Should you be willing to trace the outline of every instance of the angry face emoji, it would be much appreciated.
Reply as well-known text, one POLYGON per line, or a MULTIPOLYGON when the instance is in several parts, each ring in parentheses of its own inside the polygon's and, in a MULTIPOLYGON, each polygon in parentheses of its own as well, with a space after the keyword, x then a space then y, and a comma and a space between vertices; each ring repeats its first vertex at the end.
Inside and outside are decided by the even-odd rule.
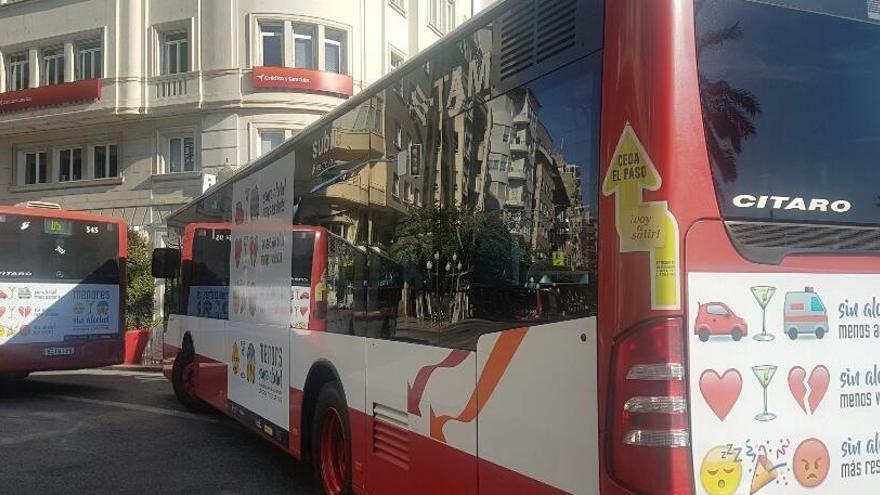
POLYGON ((739 487, 742 477, 742 466, 738 449, 733 449, 731 445, 720 445, 713 448, 705 455, 700 468, 700 479, 703 487, 709 495, 732 495, 739 487))
POLYGON ((795 451, 791 468, 798 482, 805 487, 812 488, 821 484, 827 476, 830 468, 830 462, 828 450, 822 442, 814 438, 810 438, 802 442, 795 451))

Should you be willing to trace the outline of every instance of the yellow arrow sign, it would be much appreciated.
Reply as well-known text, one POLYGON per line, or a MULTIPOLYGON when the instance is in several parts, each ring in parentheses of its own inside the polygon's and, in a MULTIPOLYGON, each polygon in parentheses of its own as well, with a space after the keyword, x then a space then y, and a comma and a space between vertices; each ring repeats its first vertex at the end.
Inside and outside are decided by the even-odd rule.
POLYGON ((604 196, 615 195, 615 223, 620 242, 620 252, 649 252, 652 272, 652 309, 679 309, 679 238, 677 221, 669 210, 665 201, 645 202, 643 198, 643 190, 657 191, 660 187, 662 180, 656 168, 630 125, 627 122, 620 137, 602 186, 604 196))

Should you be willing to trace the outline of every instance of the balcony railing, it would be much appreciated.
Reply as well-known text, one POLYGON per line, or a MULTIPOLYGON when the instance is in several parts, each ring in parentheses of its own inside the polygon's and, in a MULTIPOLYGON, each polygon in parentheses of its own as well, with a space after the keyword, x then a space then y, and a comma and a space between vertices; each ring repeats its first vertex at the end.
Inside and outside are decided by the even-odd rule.
POLYGON ((197 73, 191 72, 190 73, 176 74, 159 76, 152 78, 150 82, 151 88, 151 94, 154 99, 158 101, 192 96, 196 95, 198 82, 197 77, 197 73))

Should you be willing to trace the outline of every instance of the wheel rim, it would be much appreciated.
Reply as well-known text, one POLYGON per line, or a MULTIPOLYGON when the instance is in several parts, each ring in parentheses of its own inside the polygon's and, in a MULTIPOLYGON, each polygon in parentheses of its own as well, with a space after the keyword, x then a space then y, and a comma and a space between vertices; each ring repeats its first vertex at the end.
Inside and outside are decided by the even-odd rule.
POLYGON ((184 368, 182 374, 182 382, 185 393, 190 396, 195 396, 195 373, 196 369, 195 362, 189 362, 184 368))
POLYGON ((326 413, 321 431, 321 444, 320 451, 322 484, 326 492, 331 495, 338 495, 342 493, 343 482, 346 464, 345 440, 341 416, 335 408, 329 408, 326 413))

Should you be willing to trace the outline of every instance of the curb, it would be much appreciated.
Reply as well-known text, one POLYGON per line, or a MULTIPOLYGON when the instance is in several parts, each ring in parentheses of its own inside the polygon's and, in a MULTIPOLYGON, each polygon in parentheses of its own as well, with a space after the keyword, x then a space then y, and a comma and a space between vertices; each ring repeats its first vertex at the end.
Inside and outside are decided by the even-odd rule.
POLYGON ((162 365, 114 365, 104 368, 106 369, 127 371, 144 372, 162 372, 163 370, 162 365))

